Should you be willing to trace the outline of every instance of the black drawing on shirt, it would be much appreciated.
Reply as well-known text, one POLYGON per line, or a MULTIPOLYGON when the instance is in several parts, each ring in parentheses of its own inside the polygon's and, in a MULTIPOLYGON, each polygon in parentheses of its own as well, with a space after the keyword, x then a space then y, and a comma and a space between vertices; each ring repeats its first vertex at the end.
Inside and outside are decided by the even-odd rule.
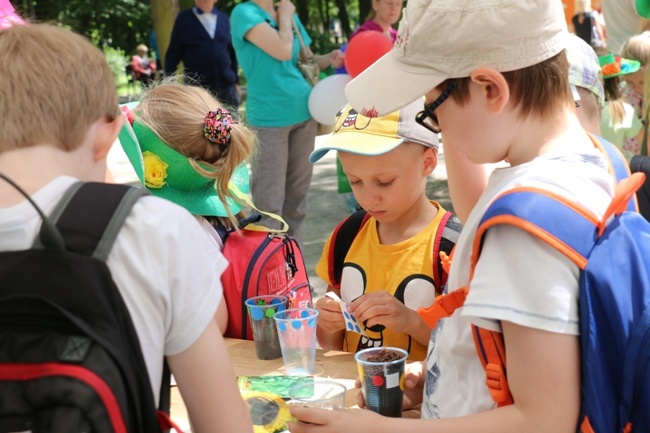
MULTIPOLYGON (((417 311, 420 307, 429 307, 434 301, 436 292, 433 278, 423 274, 414 274, 405 278, 394 291, 394 297, 409 308, 417 311)), ((341 297, 347 303, 351 302, 366 292, 367 286, 367 277, 364 270, 354 263, 348 262, 344 264, 341 280, 341 297)), ((368 348, 384 346, 384 331, 386 327, 380 323, 369 327, 363 322, 365 335, 360 337, 356 352, 368 348)), ((413 338, 409 335, 406 349, 410 354, 413 338)))

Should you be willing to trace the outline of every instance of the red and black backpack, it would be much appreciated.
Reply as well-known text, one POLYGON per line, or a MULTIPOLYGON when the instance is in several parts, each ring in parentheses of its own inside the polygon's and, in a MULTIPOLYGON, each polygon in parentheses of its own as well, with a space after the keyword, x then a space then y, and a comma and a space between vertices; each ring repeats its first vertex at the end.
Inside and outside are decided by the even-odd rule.
MULTIPOLYGON (((12 182, 1 176, 20 190, 36 208, 44 221, 33 248, 27 250, 0 252, 0 433, 21 431, 57 433, 73 432, 140 433, 160 432, 173 426, 166 413, 157 411, 139 341, 126 306, 111 276, 106 260, 116 237, 132 206, 145 191, 139 188, 95 183, 77 183, 69 189, 50 216, 45 216, 32 199, 12 182)), ((169 409, 169 375, 165 374, 161 391, 161 409, 169 409)))

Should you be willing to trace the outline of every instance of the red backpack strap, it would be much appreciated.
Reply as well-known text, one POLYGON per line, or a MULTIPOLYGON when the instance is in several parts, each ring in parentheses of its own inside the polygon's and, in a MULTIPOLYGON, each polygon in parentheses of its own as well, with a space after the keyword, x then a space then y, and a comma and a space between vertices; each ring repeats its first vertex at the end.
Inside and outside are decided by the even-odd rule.
POLYGON ((433 253, 433 277, 436 290, 438 295, 442 294, 443 289, 447 281, 448 275, 448 268, 444 262, 453 249, 459 237, 462 225, 452 212, 445 211, 437 230, 434 242, 433 253))
POLYGON ((328 271, 331 284, 335 289, 340 289, 340 282, 345 258, 357 234, 361 228, 371 216, 364 210, 359 210, 342 221, 338 224, 333 233, 330 241, 328 253, 328 271))

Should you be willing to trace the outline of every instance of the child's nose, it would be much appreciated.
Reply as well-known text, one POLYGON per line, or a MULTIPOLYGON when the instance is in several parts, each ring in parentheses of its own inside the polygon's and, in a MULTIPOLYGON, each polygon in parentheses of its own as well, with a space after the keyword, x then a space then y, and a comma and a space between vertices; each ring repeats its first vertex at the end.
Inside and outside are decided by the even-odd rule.
POLYGON ((365 190, 361 195, 359 202, 363 208, 367 209, 371 209, 375 206, 381 203, 381 195, 371 190, 365 190))

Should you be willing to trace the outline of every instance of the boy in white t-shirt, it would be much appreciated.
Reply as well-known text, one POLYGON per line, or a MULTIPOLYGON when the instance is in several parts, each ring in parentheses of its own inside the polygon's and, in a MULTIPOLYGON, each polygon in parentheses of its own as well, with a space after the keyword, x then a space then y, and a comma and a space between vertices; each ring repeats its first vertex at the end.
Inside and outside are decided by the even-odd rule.
POLYGON ((417 121, 432 132, 441 133, 450 189, 461 188, 472 176, 476 164, 497 163, 506 159, 511 166, 495 169, 480 197, 469 197, 467 203, 476 203, 463 221, 463 230, 455 249, 446 292, 470 287, 464 305, 447 318, 440 320, 432 333, 426 362, 411 365, 405 379, 406 392, 405 407, 422 402, 422 420, 383 418, 369 411, 328 412, 296 407, 291 412, 299 421, 290 426, 291 433, 348 431, 381 433, 398 431, 421 432, 576 432, 580 409, 580 353, 578 307, 578 267, 546 243, 513 226, 497 226, 488 231, 470 284, 470 257, 477 226, 491 200, 502 193, 518 186, 541 188, 579 203, 600 219, 612 199, 613 181, 604 159, 578 121, 568 79, 568 65, 564 50, 568 34, 561 3, 532 0, 410 0, 405 10, 395 48, 347 85, 346 94, 353 107, 369 115, 383 115, 425 94, 426 104, 417 121), (507 353, 507 378, 514 403, 498 407, 485 384, 486 374, 477 354, 471 324, 502 333, 507 353))
MULTIPOLYGON (((131 315, 142 350, 156 402, 159 394, 164 356, 168 361, 189 412, 194 432, 215 431, 215 426, 230 432, 253 432, 248 410, 239 393, 233 367, 214 315, 223 296, 219 276, 228 263, 191 214, 180 207, 160 198, 149 196, 137 200, 118 235, 107 260, 108 267, 131 315)), ((0 30, 0 132, 0 171, 21 186, 46 213, 52 210, 68 187, 78 180, 101 182, 105 177, 107 155, 125 120, 119 109, 112 73, 102 52, 82 37, 62 28, 45 24, 34 24, 0 30), (79 64, 84 64, 84 74, 77 73, 79 64)), ((42 220, 31 204, 9 184, 0 181, 0 251, 30 249, 42 220)))

